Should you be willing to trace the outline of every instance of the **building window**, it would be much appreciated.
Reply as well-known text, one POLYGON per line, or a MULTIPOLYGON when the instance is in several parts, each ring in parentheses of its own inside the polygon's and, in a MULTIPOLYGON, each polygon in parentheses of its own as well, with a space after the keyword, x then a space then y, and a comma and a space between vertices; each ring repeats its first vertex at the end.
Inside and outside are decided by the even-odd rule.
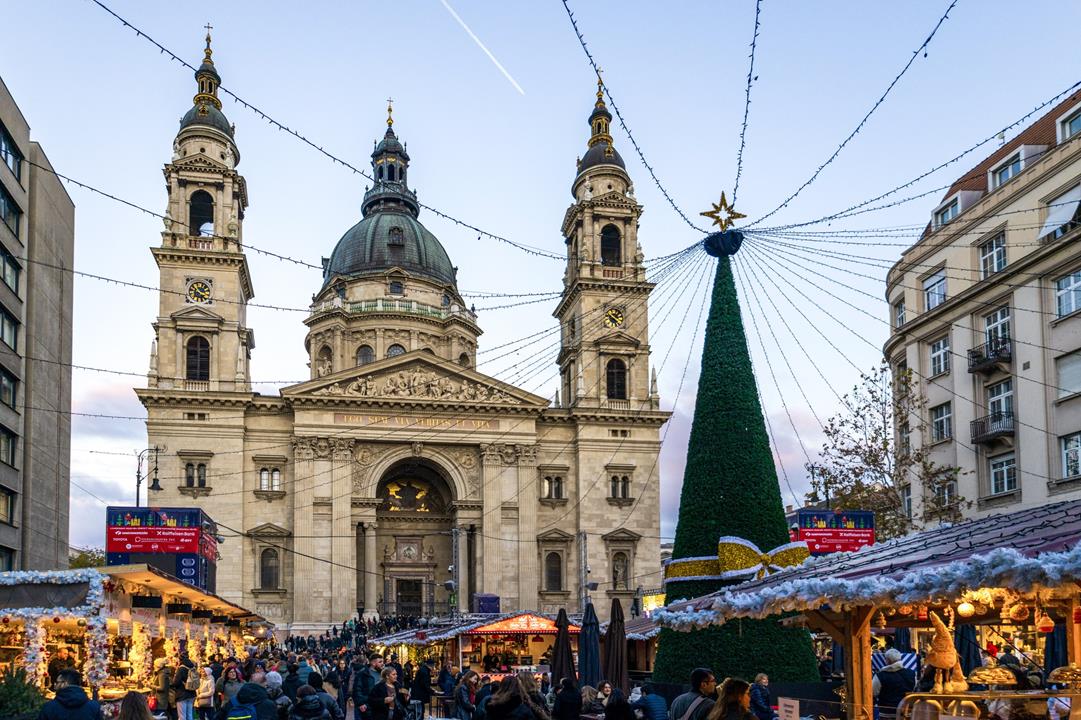
POLYGON ((362 366, 374 362, 375 358, 375 353, 373 348, 368 345, 361 345, 356 352, 356 366, 362 366))
POLYGON ((19 226, 21 215, 21 211, 14 200, 2 186, 0 186, 0 218, 17 237, 19 233, 19 226))
POLYGON ((404 245, 404 237, 402 228, 396 226, 390 228, 388 235, 388 245, 404 245))
POLYGON ((0 402, 14 409, 15 407, 17 396, 18 380, 6 370, 0 369, 0 402))
POLYGON ((602 265, 611 266, 618 266, 622 264, 621 241, 620 234, 617 228, 613 225, 606 225, 601 232, 601 255, 602 265))
POLYGON ((563 588, 562 556, 556 552, 548 552, 545 557, 544 567, 545 577, 545 590, 548 592, 561 592, 563 588))
POLYGON ((281 473, 279 468, 271 468, 265 467, 260 469, 259 474, 259 489, 269 491, 277 491, 281 489, 281 473))
POLYGON ((1071 138, 1081 132, 1081 110, 1079 110, 1062 122, 1063 136, 1063 140, 1071 138))
POLYGON ((625 400, 627 397, 627 377, 626 364, 620 359, 616 358, 608 361, 606 368, 606 381, 607 398, 612 399, 625 400))
POLYGON ((1062 317, 1081 309, 1081 269, 1056 280, 1057 316, 1062 317))
POLYGON ((11 171, 17 180, 21 180, 21 163, 23 158, 16 146, 12 138, 5 128, 0 125, 0 158, 3 162, 11 171))
POLYGON ((925 279, 923 283, 925 303, 925 309, 929 311, 946 301, 946 279, 944 270, 940 270, 933 275, 925 279))
POLYGON ((1069 478, 1081 476, 1081 433, 1075 433, 1070 435, 1060 438, 1062 457, 1062 478, 1069 478))
POLYGON ((936 501, 940 507, 948 507, 954 504, 957 499, 957 487, 955 481, 950 480, 937 485, 934 490, 936 501))
POLYGON ((0 489, 0 522, 7 524, 13 524, 15 499, 15 494, 7 489, 0 489))
POLYGON ((930 348, 930 368, 932 377, 949 372, 950 368, 950 352, 949 337, 945 336, 931 343, 930 348))
POLYGON ((617 499, 630 499, 630 477, 627 475, 612 475, 610 479, 610 498, 617 499))
POLYGON ((214 203, 210 194, 203 190, 198 190, 192 194, 189 200, 189 234, 193 236, 212 237, 214 233, 214 203))
POLYGON ((899 488, 901 508, 907 518, 911 518, 913 510, 912 499, 912 491, 910 485, 904 485, 899 488))
POLYGON ((955 199, 947 205, 935 213, 935 226, 941 226, 946 224, 959 215, 959 200, 955 199))
POLYGON ((1081 393, 1081 352, 1074 352, 1055 359, 1057 378, 1057 390, 1059 398, 1081 393))
POLYGON ((204 463, 187 463, 185 467, 185 485, 188 487, 206 487, 207 473, 207 465, 204 463))
POLYGON ((21 268, 13 256, 4 248, 0 248, 0 271, 4 283, 14 292, 18 295, 19 289, 19 280, 21 272, 21 268))
POLYGON ((981 278, 985 279, 1002 270, 1006 267, 1006 254, 1005 233, 1003 232, 979 246, 980 258, 981 278))
POLYGON ((905 302, 902 300, 894 304, 893 308, 894 318, 894 324, 896 328, 902 327, 906 321, 906 311, 905 302))
POLYGON ((206 487, 207 475, 207 467, 205 463, 199 463, 196 467, 196 482, 198 487, 206 487))
POLYGON ((406 352, 405 348, 399 344, 392 344, 387 348, 386 355, 387 358, 390 358, 402 355, 406 352))
POLYGON ((909 424, 906 422, 900 425, 898 429, 898 451, 901 456, 908 456, 911 452, 911 429, 909 424))
POLYGON ((189 339, 186 346, 187 355, 186 372, 186 379, 196 381, 209 381, 210 369, 210 344, 203 336, 194 336, 189 339))
POLYGON ((932 442, 938 442, 952 438, 952 411, 950 402, 930 408, 932 442))
POLYGON ((468 368, 471 366, 471 361, 470 357, 468 353, 463 352, 459 356, 458 363, 461 367, 468 368))
POLYGON ((985 338, 986 342, 990 343, 997 340, 1002 341, 1006 341, 1011 337, 1010 326, 1010 309, 1008 305, 1000 308, 994 312, 985 316, 985 338))
POLYGON ((989 458, 989 468, 991 496, 1016 491, 1016 477, 1015 456, 1013 452, 989 458))
POLYGON ((1005 418, 1012 415, 1013 409, 1013 400, 1012 379, 1008 379, 1001 382, 988 386, 986 390, 988 414, 1005 418))
POLYGON ((614 590, 629 590, 629 562, 627 554, 623 552, 617 552, 612 555, 612 586, 614 590))
POLYGON ((277 549, 267 548, 260 553, 260 589, 265 590, 275 590, 279 589, 279 578, 280 574, 279 559, 277 549))
POLYGON ((194 487, 195 483, 196 471, 194 463, 187 463, 185 466, 185 487, 194 487))
POLYGON ((992 189, 998 188, 1021 172, 1021 158, 1019 152, 1004 162, 992 171, 992 189))
POLYGON ((389 293, 396 295, 404 295, 404 286, 402 282, 398 281, 394 281, 389 284, 389 293))
POLYGON ((1048 202, 1048 213, 1043 225, 1039 232, 1038 239, 1050 241, 1059 239, 1081 225, 1081 186, 1077 186, 1048 202))
POLYGON ((14 559, 15 555, 14 551, 8 548, 0 548, 0 571, 12 571, 14 568, 14 559))
POLYGON ((564 484, 563 477, 558 475, 548 475, 544 477, 544 499, 560 500, 564 498, 564 484))
POLYGON ((18 438, 13 432, 0 425, 0 462, 15 467, 16 463, 17 442, 18 438))

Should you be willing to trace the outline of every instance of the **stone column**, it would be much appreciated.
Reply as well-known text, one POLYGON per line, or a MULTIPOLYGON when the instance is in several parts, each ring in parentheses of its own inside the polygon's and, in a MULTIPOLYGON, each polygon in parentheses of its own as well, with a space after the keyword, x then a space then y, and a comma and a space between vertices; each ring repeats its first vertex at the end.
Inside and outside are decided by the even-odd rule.
POLYGON ((457 606, 459 611, 465 613, 469 612, 469 594, 468 590, 470 582, 469 573, 469 526, 460 524, 457 526, 458 562, 458 586, 456 590, 457 606))
POLYGON ((502 481, 501 476, 504 468, 498 445, 481 445, 482 461, 483 511, 482 524, 484 534, 482 546, 482 562, 478 572, 481 592, 500 595, 502 586, 502 481))
POLYGON ((379 572, 377 566, 377 551, 376 522, 370 521, 363 524, 365 534, 364 549, 364 570, 365 574, 364 587, 364 619, 378 619, 378 592, 379 572))
POLYGON ((332 502, 332 579, 331 622, 342 623, 356 611, 356 588, 355 575, 346 568, 356 568, 355 535, 352 513, 352 499, 353 485, 352 481, 354 440, 342 438, 333 439, 331 478, 332 502))
POLYGON ((309 600, 307 590, 311 584, 314 571, 314 525, 313 521, 314 481, 314 453, 311 438, 293 438, 294 469, 294 546, 292 591, 293 595, 293 623, 310 623, 314 621, 313 612, 313 604, 309 600))
POLYGON ((536 526, 538 498, 536 460, 536 446, 528 445, 517 445, 518 510, 517 547, 519 587, 519 610, 538 610, 538 563, 536 541, 536 526))

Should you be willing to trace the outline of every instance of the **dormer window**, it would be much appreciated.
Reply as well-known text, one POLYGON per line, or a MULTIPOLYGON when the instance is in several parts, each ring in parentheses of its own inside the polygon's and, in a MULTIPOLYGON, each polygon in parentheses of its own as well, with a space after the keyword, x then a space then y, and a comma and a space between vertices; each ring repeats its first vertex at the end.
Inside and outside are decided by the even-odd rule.
POLYGON ((945 225, 959 215, 959 199, 955 199, 935 213, 935 225, 940 226, 945 225))
POLYGON ((402 228, 396 226, 390 228, 388 236, 388 245, 404 245, 404 237, 402 228))
POLYGON ((992 172, 992 189, 1000 187, 1012 178, 1019 174, 1022 168, 1022 163, 1020 153, 1018 153, 1009 158, 1002 164, 995 168, 992 172))
POLYGON ((1063 123, 1063 127, 1065 138, 1068 139, 1073 137, 1081 133, 1081 109, 1072 115, 1063 123))
POLYGON ((402 282, 398 281, 392 281, 389 285, 389 293, 395 295, 404 295, 404 286, 402 282))

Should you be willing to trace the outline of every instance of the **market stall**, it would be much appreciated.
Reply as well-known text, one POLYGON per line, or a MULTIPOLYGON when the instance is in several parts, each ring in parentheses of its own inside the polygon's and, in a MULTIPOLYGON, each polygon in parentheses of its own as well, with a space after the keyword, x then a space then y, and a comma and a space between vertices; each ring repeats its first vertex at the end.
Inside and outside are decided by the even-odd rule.
POLYGON ((144 564, 104 568, 41 572, 35 571, 0 573, 0 673, 22 666, 33 684, 48 692, 58 672, 68 666, 79 670, 94 696, 108 703, 122 698, 130 689, 150 693, 154 658, 176 659, 182 652, 201 664, 217 653, 247 657, 248 640, 267 634, 265 621, 255 614, 144 564))
MULTIPOLYGON (((971 624, 1003 641, 1029 637, 1033 631, 1046 639, 1057 627, 1065 627, 1066 656, 1071 664, 1081 661, 1081 512, 1081 501, 1059 503, 963 522, 863 548, 856 552, 823 556, 701 598, 676 602, 653 614, 659 625, 681 630, 716 625, 738 618, 765 618, 795 612, 783 622, 799 622, 836 640, 844 650, 846 717, 864 720, 873 717, 871 649, 872 627, 911 628, 926 648, 932 695, 958 694, 970 689, 957 646, 958 629, 971 624)), ((975 699, 986 704, 995 691, 983 691, 975 699)), ((963 710, 948 703, 939 705, 943 712, 963 710)), ((1033 663, 1038 659, 1031 654, 1018 660, 1033 663)), ((1014 656, 1026 654, 1021 648, 1012 648, 1014 656)), ((989 684, 977 677, 971 684, 989 684)))

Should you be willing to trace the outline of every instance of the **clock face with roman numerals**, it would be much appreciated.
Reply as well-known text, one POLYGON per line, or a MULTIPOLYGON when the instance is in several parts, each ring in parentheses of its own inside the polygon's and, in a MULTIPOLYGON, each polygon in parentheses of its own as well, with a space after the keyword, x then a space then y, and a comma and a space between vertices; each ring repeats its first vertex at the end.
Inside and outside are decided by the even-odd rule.
POLYGON ((603 321, 606 326, 610 328, 619 328, 624 324, 625 320, 623 312, 618 308, 609 308, 604 312, 603 321))
POLYGON ((211 288, 208 282, 203 280, 196 280, 189 283, 187 291, 187 297, 190 302, 203 304, 210 301, 212 294, 211 288))

